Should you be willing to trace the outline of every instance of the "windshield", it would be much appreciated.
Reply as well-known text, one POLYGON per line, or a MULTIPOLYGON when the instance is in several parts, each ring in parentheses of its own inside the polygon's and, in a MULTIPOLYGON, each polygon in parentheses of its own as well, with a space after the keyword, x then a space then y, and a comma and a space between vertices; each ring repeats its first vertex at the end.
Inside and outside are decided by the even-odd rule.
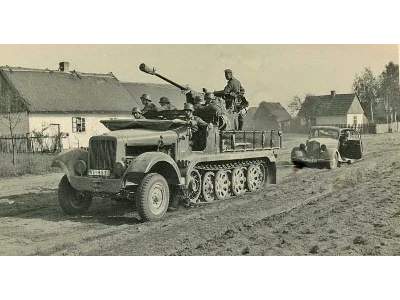
POLYGON ((339 134, 338 130, 330 128, 315 128, 310 130, 310 138, 332 138, 337 139, 339 138, 339 134))

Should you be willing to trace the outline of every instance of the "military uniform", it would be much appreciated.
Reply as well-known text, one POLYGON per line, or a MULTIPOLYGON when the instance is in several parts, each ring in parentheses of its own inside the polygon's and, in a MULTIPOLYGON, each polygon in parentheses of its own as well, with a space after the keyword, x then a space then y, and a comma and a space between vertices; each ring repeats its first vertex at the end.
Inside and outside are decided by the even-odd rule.
POLYGON ((193 116, 190 118, 185 118, 184 120, 189 123, 190 126, 193 134, 199 131, 199 127, 207 127, 208 125, 206 122, 199 117, 197 116, 193 116))
POLYGON ((133 115, 135 119, 146 119, 143 115, 142 111, 136 107, 135 106, 132 110, 132 115, 133 115))
POLYGON ((161 106, 159 110, 160 111, 176 110, 178 109, 172 104, 170 103, 162 105, 161 106))
MULTIPOLYGON (((233 109, 234 111, 239 113, 238 118, 238 130, 242 130, 244 121, 244 116, 247 112, 247 107, 250 105, 244 96, 245 90, 241 84, 239 80, 232 76, 228 81, 226 86, 225 86, 224 90, 215 92, 213 93, 217 96, 223 97, 226 102, 226 109, 233 109)), ((233 74, 230 69, 225 70, 225 75, 226 73, 233 74)))
POLYGON ((150 102, 149 102, 145 104, 142 110, 143 115, 144 114, 148 112, 153 111, 157 112, 158 110, 155 104, 150 102))

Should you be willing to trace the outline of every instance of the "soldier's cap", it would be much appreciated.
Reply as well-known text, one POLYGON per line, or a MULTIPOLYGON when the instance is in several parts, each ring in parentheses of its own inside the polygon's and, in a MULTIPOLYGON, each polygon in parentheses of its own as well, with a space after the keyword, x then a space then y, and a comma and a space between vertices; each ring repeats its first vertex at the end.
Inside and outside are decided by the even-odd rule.
POLYGON ((184 110, 187 110, 194 111, 194 106, 190 103, 185 103, 184 106, 184 110))
POLYGON ((161 104, 165 104, 163 103, 168 104, 170 103, 170 102, 169 98, 168 98, 164 96, 160 98, 159 103, 161 104))
POLYGON ((132 110, 132 114, 137 113, 142 114, 142 112, 138 107, 134 107, 132 110))
POLYGON ((231 69, 225 69, 224 71, 225 73, 229 73, 232 74, 233 73, 231 69))
POLYGON ((140 97, 140 99, 150 101, 151 102, 152 101, 150 95, 145 93, 140 97))

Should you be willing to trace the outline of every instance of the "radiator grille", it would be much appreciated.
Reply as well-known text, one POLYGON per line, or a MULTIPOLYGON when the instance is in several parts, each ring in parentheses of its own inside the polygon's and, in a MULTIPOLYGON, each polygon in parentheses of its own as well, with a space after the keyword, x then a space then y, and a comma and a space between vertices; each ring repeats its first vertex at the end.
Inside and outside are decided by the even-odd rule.
POLYGON ((112 171, 116 158, 116 140, 114 137, 103 136, 99 137, 91 137, 89 145, 89 168, 96 170, 108 170, 112 171))
POLYGON ((308 155, 314 158, 319 158, 320 152, 320 143, 316 141, 312 141, 307 144, 307 151, 308 155))

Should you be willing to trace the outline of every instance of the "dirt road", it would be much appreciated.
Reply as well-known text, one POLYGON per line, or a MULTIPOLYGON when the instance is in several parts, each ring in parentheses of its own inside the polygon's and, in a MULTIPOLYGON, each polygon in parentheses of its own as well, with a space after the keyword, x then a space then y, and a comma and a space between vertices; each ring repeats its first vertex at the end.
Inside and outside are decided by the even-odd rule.
MULTIPOLYGON (((8 179, 7 184, 15 187, 0 193, 0 255, 308 255, 400 255, 400 134, 365 136, 366 156, 363 161, 331 171, 311 169, 298 170, 286 167, 279 169, 278 184, 269 186, 262 192, 191 209, 184 209, 168 214, 165 220, 155 223, 141 223, 132 205, 97 199, 87 216, 73 218, 63 215, 58 206, 55 187, 59 174, 26 181, 31 182, 38 181, 43 190, 32 185, 25 193, 22 184, 25 179, 8 179), (19 196, 17 186, 19 181, 21 185, 19 196)), ((288 140, 286 148, 281 154, 281 160, 287 160, 290 148, 302 140, 295 137, 288 140)), ((3 179, 0 184, 5 187, 3 179)))

